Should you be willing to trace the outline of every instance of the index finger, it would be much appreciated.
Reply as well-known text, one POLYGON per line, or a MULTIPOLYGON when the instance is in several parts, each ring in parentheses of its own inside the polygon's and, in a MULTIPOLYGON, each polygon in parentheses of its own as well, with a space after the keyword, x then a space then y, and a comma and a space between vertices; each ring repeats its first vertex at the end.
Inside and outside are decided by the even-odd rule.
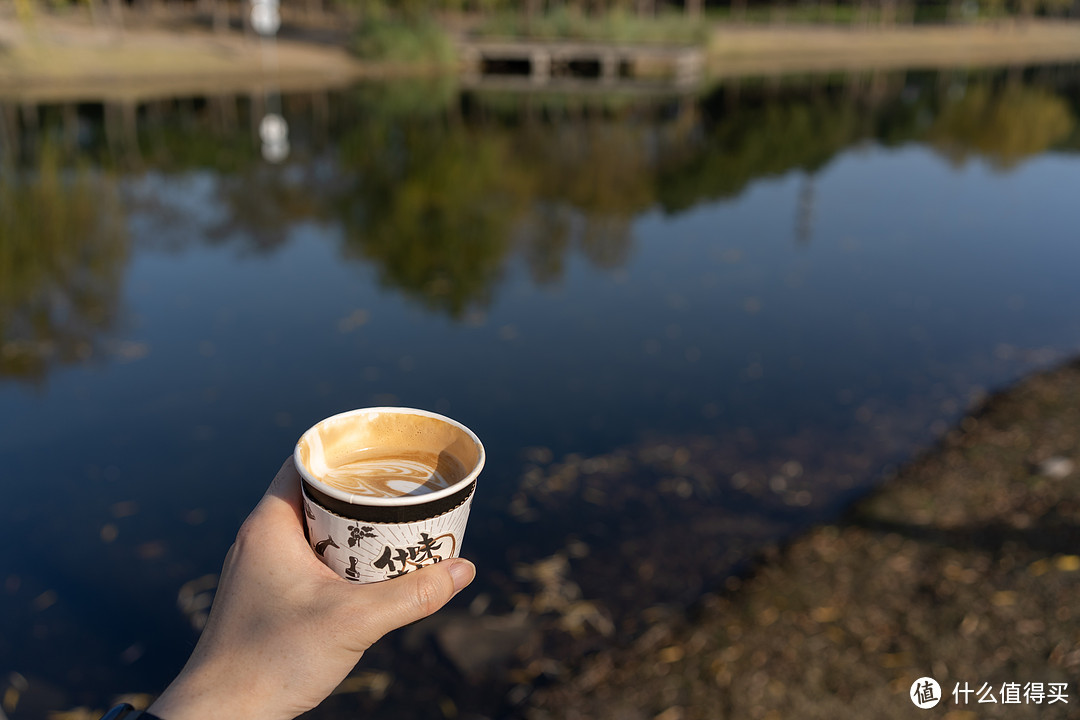
POLYGON ((300 476, 295 466, 294 459, 291 454, 285 461, 269 486, 260 503, 273 504, 280 501, 292 509, 298 521, 302 520, 302 507, 300 483, 300 476))

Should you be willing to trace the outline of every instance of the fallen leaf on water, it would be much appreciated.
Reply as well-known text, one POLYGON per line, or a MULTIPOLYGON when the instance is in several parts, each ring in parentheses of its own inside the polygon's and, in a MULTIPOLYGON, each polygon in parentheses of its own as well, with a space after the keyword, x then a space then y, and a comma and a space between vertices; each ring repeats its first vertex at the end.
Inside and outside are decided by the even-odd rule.
POLYGON ((106 543, 111 543, 118 537, 118 528, 113 523, 108 523, 101 527, 100 534, 101 540, 106 543))
POLYGON ((113 504, 111 509, 114 517, 118 519, 134 515, 138 512, 138 504, 134 501, 121 501, 113 504))
POLYGON ((130 341, 122 341, 113 346, 114 355, 123 361, 128 362, 138 360, 146 357, 149 353, 149 346, 145 343, 130 341))
POLYGON ((147 708, 155 699, 154 695, 146 693, 127 693, 115 697, 113 700, 113 705, 124 703, 131 704, 137 710, 142 710, 147 708))
POLYGON ((385 672, 364 672, 359 674, 347 677, 332 691, 332 695, 366 692, 370 693, 375 699, 381 699, 393 681, 392 675, 385 672))
POLYGON ((340 333, 347 333, 351 332, 367 323, 370 314, 364 309, 356 309, 349 315, 338 321, 338 329, 340 333))
POLYGON ((97 720, 104 712, 93 710, 81 706, 65 711, 52 711, 47 716, 49 720, 97 720))
POLYGON ((152 541, 143 544, 138 547, 138 554, 140 558, 147 560, 158 558, 165 554, 165 544, 159 541, 152 541))
POLYGON ((2 703, 4 711, 10 713, 14 712, 18 704, 21 694, 18 689, 9 686, 4 693, 2 703))
POLYGON ((39 611, 43 611, 57 602, 58 598, 57 593, 51 590, 46 590, 46 591, 37 596, 32 603, 34 610, 39 611))

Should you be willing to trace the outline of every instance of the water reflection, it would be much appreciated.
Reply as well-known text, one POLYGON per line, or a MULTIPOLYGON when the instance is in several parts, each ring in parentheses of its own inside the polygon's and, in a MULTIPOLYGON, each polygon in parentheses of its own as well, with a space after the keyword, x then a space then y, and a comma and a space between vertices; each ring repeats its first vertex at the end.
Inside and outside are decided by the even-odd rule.
MULTIPOLYGON (((109 174, 84 167, 64 167, 57 144, 47 140, 39 149, 36 166, 17 176, 10 168, 0 169, 0 374, 41 382, 53 367, 92 359, 101 351, 101 339, 115 326, 120 307, 120 289, 130 250, 116 180, 109 174)), ((125 347, 124 354, 139 353, 138 348, 125 347)))
MULTIPOLYGON (((732 81, 700 99, 589 104, 579 99, 511 99, 480 94, 458 98, 447 82, 365 87, 331 100, 319 95, 287 97, 284 112, 296 126, 300 155, 277 172, 259 162, 271 145, 274 163, 285 161, 285 119, 276 123, 278 99, 221 97, 120 106, 44 108, 31 114, 4 107, 8 134, 21 139, 22 161, 5 178, 5 198, 29 191, 34 198, 7 221, 27 225, 35 212, 78 225, 90 207, 113 218, 101 222, 123 224, 115 187, 101 203, 87 202, 88 180, 77 181, 62 193, 44 191, 61 170, 57 149, 41 140, 60 136, 83 164, 139 173, 145 167, 167 174, 212 167, 216 192, 225 201, 225 219, 186 242, 239 242, 263 251, 281 246, 292 223, 305 220, 341 223, 344 255, 373 263, 383 283, 455 318, 489 304, 509 256, 520 252, 538 283, 557 281, 568 253, 578 253, 599 267, 619 267, 632 251, 632 218, 657 206, 672 214, 740 193, 756 179, 800 169, 809 174, 791 221, 795 240, 811 237, 813 174, 844 149, 871 140, 890 145, 921 141, 955 162, 982 156, 1004 171, 1054 146, 1076 146, 1075 113, 1068 75, 1042 73, 1042 85, 1028 85, 1015 73, 940 77, 924 74, 896 74, 794 83, 732 81), (43 173, 36 190, 15 189, 33 184, 33 173, 43 173)), ((28 296, 33 281, 7 282, 7 295, 28 296)), ((123 233, 114 233, 110 244, 124 245, 123 233)), ((37 272, 10 265, 13 274, 37 272)), ((54 222, 45 232, 61 235, 54 222)), ((43 257, 56 255, 39 244, 43 257)))
POLYGON ((1038 154, 1068 138, 1075 128, 1076 118, 1066 98, 1042 88, 1010 84, 996 92, 986 85, 956 86, 949 91, 954 100, 945 105, 928 131, 927 139, 946 156, 959 163, 974 155, 986 157, 1002 169, 1012 168, 1026 158, 1038 154))
MULTIPOLYGON (((288 125, 289 156, 267 163, 259 130, 274 101, 266 94, 169 100, 124 106, 0 106, 6 152, 0 182, 0 328, 3 345, 0 449, 14 477, 34 476, 35 484, 9 482, 0 555, 5 567, 0 653, 29 676, 67 688, 68 705, 102 703, 107 691, 157 690, 190 647, 191 617, 200 617, 226 547, 278 460, 308 423, 347 407, 401 402, 450 413, 478 430, 492 454, 470 526, 469 551, 486 569, 475 605, 499 614, 543 600, 583 646, 608 633, 634 632, 642 605, 685 601, 763 543, 829 513, 942 432, 963 408, 993 387, 1077 347, 1074 217, 1077 75, 1053 69, 1022 73, 906 74, 726 83, 700 98, 603 99, 465 93, 439 82, 362 86, 346 93, 284 95, 279 112, 288 125), (115 611, 85 602, 127 585, 132 572, 141 579, 115 611), (28 542, 39 549, 40 566, 17 550, 28 542), (132 364, 86 362, 117 353, 132 364)), ((430 685, 379 683, 386 703, 449 697, 463 713, 498 714, 484 684, 462 684, 445 662, 423 655, 430 685)), ((390 649, 369 656, 378 672, 405 673, 390 649)), ((340 699, 339 711, 374 708, 379 699, 340 699)), ((401 642, 425 648, 433 631, 418 629, 401 642)))
POLYGON ((364 258, 378 268, 381 281, 420 300, 426 307, 461 316, 468 307, 487 305, 512 241, 514 226, 524 212, 530 192, 530 177, 512 153, 511 139, 506 132, 484 133, 445 118, 426 119, 407 116, 365 119, 346 138, 340 160, 342 174, 353 183, 336 197, 345 227, 345 255, 364 258))

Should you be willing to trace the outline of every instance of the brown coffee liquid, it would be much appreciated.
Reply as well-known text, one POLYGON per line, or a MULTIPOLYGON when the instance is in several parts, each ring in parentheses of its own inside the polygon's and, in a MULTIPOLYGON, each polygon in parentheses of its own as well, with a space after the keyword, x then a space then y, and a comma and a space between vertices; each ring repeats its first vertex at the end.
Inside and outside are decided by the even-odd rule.
POLYGON ((333 466, 328 468, 319 479, 331 486, 359 496, 383 498, 425 494, 449 487, 464 478, 467 474, 462 464, 449 453, 435 453, 419 451, 390 451, 380 448, 358 450, 344 456, 333 466))

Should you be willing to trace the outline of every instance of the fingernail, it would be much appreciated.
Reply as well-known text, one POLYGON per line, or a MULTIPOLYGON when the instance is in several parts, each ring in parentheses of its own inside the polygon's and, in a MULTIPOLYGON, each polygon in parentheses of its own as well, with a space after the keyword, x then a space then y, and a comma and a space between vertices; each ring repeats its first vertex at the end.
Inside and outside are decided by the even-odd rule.
POLYGON ((449 569, 453 582, 455 592, 460 591, 470 583, 475 576, 476 572, 475 566, 469 561, 464 559, 457 559, 450 565, 449 569))

